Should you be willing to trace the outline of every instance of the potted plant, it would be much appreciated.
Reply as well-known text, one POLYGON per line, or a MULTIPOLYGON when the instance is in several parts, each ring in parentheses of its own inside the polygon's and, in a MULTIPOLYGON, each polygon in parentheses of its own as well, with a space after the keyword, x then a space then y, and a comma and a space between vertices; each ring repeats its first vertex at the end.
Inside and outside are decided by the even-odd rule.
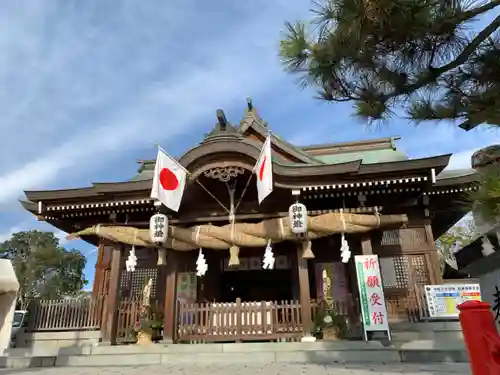
POLYGON ((313 327, 313 333, 317 339, 330 340, 336 340, 344 338, 347 331, 347 324, 344 316, 336 313, 330 306, 327 301, 321 301, 318 307, 315 317, 313 327))
POLYGON ((336 314, 332 312, 330 312, 325 315, 324 320, 324 326, 322 330, 324 340, 338 340, 344 338, 347 330, 347 325, 344 316, 336 314))
POLYGON ((137 345, 146 345, 150 344, 161 337, 162 324, 161 315, 152 311, 151 307, 147 306, 143 306, 143 308, 140 314, 139 319, 134 328, 135 333, 136 331, 137 345))

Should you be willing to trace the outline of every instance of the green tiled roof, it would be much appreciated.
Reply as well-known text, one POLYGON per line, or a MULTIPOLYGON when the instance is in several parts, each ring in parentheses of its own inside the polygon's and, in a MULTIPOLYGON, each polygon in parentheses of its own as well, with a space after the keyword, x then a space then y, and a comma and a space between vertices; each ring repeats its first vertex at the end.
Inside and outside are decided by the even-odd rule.
POLYGON ((473 169, 453 169, 448 170, 444 169, 437 177, 439 179, 444 179, 462 177, 467 176, 473 174, 477 172, 473 169))
POLYGON ((373 164, 385 162, 391 162, 408 160, 408 157, 404 153, 397 150, 389 149, 382 149, 380 150, 372 150, 353 152, 335 154, 325 155, 315 155, 315 158, 327 164, 337 164, 344 163, 357 160, 362 160, 362 164, 373 164))

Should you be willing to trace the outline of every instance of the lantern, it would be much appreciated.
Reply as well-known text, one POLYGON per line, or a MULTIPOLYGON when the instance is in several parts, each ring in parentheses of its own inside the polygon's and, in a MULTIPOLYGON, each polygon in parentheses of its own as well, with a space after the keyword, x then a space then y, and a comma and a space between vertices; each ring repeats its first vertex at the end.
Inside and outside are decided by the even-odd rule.
POLYGON ((168 234, 168 220, 167 216, 161 213, 155 213, 150 219, 150 238, 152 242, 158 245, 162 245, 166 242, 168 234))
POLYGON ((289 217, 291 230, 295 235, 303 234, 307 232, 307 225, 308 219, 307 210, 304 204, 300 203, 295 203, 290 206, 289 211, 289 217))

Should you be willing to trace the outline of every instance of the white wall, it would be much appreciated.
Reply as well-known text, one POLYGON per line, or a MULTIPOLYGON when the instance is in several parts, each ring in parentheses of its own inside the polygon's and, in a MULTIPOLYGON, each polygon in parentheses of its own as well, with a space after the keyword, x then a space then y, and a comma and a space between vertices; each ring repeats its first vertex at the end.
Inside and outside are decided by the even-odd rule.
POLYGON ((17 296, 16 292, 12 292, 8 293, 0 293, 0 356, 5 349, 9 348, 10 344, 10 340, 12 328, 13 319, 17 296))

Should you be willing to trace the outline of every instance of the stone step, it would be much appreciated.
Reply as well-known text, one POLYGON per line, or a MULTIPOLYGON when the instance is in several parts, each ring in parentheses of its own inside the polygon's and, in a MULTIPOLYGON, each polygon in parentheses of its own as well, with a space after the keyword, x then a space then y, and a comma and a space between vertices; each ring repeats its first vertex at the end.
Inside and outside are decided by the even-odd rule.
POLYGON ((0 367, 7 368, 47 367, 131 366, 167 364, 198 364, 256 363, 260 364, 277 363, 298 363, 321 364, 344 363, 377 363, 418 362, 422 363, 437 362, 467 362, 467 356, 464 348, 458 346, 435 348, 435 343, 422 340, 410 344, 406 343, 398 347, 392 345, 386 346, 378 342, 364 342, 358 341, 350 342, 280 343, 201 344, 167 345, 155 344, 147 346, 91 346, 41 350, 19 349, 9 349, 0 360, 0 367))

